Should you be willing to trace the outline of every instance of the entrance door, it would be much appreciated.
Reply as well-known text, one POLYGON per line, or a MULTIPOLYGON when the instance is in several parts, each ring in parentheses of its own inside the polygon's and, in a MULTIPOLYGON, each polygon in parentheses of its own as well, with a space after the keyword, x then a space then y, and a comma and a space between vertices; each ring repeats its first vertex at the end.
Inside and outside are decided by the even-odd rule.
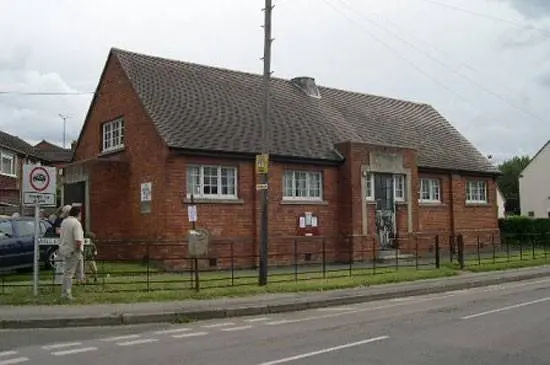
POLYGON ((64 205, 73 205, 80 206, 82 211, 82 217, 81 224, 82 222, 82 227, 86 228, 85 200, 85 190, 86 192, 85 186, 86 182, 82 181, 82 182, 73 183, 64 185, 64 205))
POLYGON ((374 177, 375 199, 377 204, 376 211, 376 225, 379 242, 381 249, 392 249, 395 232, 395 210, 394 187, 394 179, 392 174, 375 174, 374 177))

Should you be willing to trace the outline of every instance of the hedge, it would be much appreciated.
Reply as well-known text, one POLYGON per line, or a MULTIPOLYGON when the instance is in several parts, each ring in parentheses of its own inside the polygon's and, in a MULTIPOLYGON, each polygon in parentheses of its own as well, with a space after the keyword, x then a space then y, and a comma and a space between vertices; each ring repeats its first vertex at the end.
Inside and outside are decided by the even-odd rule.
POLYGON ((550 219, 545 218, 541 219, 522 216, 515 216, 506 218, 499 219, 499 227, 502 236, 522 241, 534 238, 538 241, 544 241, 548 242, 550 239, 550 219))

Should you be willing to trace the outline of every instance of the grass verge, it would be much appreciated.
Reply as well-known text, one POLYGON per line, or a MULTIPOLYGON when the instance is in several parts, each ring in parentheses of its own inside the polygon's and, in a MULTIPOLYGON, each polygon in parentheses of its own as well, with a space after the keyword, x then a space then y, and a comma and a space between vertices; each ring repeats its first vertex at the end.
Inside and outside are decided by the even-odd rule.
MULTIPOLYGON (((136 284, 127 284, 125 289, 134 291, 108 291, 108 284, 79 286, 74 287, 75 304, 123 303, 199 299, 209 299, 225 297, 240 297, 260 294, 271 293, 310 292, 360 287, 435 278, 447 277, 456 275, 458 271, 448 268, 443 268, 439 270, 419 270, 408 268, 391 271, 379 271, 376 275, 368 274, 360 275, 354 271, 353 276, 341 277, 329 276, 325 279, 312 276, 305 280, 294 282, 294 275, 278 276, 279 282, 273 282, 265 287, 259 287, 256 280, 242 283, 238 286, 228 287, 212 287, 201 289, 200 293, 190 289, 188 284, 184 287, 176 288, 147 291, 137 291, 130 286, 136 284), (289 282, 282 282, 285 278, 289 282)), ((36 298, 32 297, 30 287, 5 286, 0 293, 0 305, 26 305, 43 304, 47 305, 66 304, 59 299, 59 287, 46 286, 41 288, 41 294, 36 298)))

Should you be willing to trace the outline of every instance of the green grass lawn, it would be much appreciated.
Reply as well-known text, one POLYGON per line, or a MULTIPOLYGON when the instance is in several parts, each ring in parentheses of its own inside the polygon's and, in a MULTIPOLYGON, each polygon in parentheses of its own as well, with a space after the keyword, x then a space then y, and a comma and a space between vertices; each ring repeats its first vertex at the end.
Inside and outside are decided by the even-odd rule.
MULTIPOLYGON (((539 266, 550 264, 550 251, 541 249, 535 249, 534 253, 532 249, 527 249, 522 253, 514 251, 509 254, 505 252, 497 252, 494 257, 490 254, 482 255, 481 258, 470 256, 465 259, 465 270, 472 272, 480 272, 499 271, 509 269, 523 268, 539 266)), ((459 269, 459 265, 456 261, 452 263, 447 263, 442 266, 452 269, 459 269)))
MULTIPOLYGON (((458 273, 454 270, 446 268, 438 270, 419 270, 407 268, 397 270, 391 269, 379 269, 373 276, 373 270, 361 269, 353 272, 351 277, 342 272, 329 272, 325 280, 320 273, 303 274, 296 282, 294 274, 283 274, 270 278, 270 283, 265 287, 258 287, 257 282, 257 277, 238 277, 235 286, 224 286, 231 284, 230 280, 224 275, 212 273, 205 274, 206 278, 201 278, 201 290, 197 292, 191 288, 188 281, 181 281, 182 277, 172 274, 157 274, 157 280, 150 283, 148 292, 146 283, 137 283, 129 280, 125 283, 120 280, 128 277, 117 278, 112 283, 109 278, 101 279, 99 285, 74 285, 75 304, 112 303, 124 303, 195 299, 205 299, 225 297, 238 297, 266 293, 303 292, 310 291, 322 291, 366 286, 452 276, 458 273)), ((9 305, 42 304, 64 304, 59 298, 59 286, 46 285, 41 287, 39 297, 35 299, 31 294, 32 287, 27 286, 16 287, 5 286, 0 297, 0 304, 9 305)))

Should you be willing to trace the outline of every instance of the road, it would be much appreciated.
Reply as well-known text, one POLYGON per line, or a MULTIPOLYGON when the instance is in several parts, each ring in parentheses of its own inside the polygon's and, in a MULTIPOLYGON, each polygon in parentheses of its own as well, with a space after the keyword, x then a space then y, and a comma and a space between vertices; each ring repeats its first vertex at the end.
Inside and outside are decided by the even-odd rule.
POLYGON ((280 364, 303 365, 331 365, 335 364, 366 365, 414 364, 435 365, 482 364, 487 365, 550 364, 550 278, 425 296, 413 297, 291 313, 275 314, 263 317, 239 318, 181 324, 48 330, 8 330, 0 332, 0 365, 23 364, 57 365, 70 364, 89 365, 107 363, 142 365, 158 364, 229 365, 273 365, 280 364))

